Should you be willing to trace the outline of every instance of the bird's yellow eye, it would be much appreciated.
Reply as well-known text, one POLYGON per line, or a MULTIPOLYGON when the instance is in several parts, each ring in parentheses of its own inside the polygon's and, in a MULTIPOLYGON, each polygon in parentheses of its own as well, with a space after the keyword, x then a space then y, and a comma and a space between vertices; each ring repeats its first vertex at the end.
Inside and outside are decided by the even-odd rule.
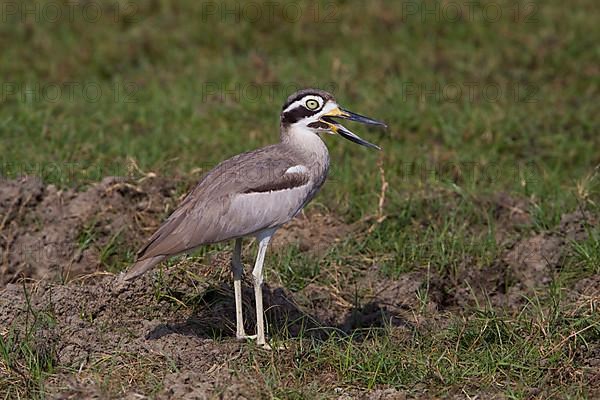
POLYGON ((314 110, 318 108, 319 106, 319 102, 313 99, 308 99, 305 104, 307 109, 311 110, 314 110))

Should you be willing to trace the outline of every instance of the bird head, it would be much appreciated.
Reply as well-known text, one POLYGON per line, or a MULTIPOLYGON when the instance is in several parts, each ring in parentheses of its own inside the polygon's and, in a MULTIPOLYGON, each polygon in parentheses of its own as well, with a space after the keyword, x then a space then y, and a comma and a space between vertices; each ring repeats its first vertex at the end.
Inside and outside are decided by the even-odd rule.
POLYGON ((364 146, 379 149, 380 147, 361 138, 336 121, 340 119, 358 122, 363 124, 387 127, 385 123, 346 110, 339 106, 331 93, 317 89, 303 89, 291 95, 284 104, 281 114, 281 123, 284 128, 302 128, 317 134, 323 132, 333 134, 337 134, 351 141, 364 146))

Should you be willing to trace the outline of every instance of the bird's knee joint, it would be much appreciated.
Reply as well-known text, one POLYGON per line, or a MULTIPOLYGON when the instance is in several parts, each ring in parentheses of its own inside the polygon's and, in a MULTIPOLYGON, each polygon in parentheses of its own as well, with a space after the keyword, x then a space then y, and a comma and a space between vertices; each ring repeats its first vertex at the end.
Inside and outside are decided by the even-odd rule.
POLYGON ((261 273, 253 272, 252 274, 255 285, 262 285, 263 281, 263 277, 261 273))
POLYGON ((231 268, 231 270, 236 274, 240 274, 240 276, 243 272, 243 264, 239 263, 232 263, 231 268))

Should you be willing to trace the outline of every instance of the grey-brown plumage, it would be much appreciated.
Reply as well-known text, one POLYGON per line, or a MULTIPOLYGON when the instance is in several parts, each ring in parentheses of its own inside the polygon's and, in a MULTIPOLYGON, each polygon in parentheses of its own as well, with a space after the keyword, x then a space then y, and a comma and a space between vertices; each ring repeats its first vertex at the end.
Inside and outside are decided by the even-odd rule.
POLYGON ((208 172, 182 202, 139 251, 137 261, 122 278, 124 282, 134 279, 169 257, 190 251, 201 245, 235 239, 235 246, 232 264, 236 302, 237 338, 248 338, 244 330, 241 308, 241 237, 256 236, 259 242, 259 250, 253 272, 257 313, 257 344, 265 345, 264 325, 262 311, 262 269, 265 252, 270 239, 276 230, 295 216, 316 194, 325 181, 329 166, 329 156, 326 146, 319 135, 323 133, 336 133, 352 141, 368 147, 378 147, 365 141, 336 122, 333 118, 341 118, 374 125, 384 125, 379 122, 342 109, 337 104, 331 94, 317 89, 305 89, 291 95, 284 104, 280 118, 281 143, 238 155, 224 161, 208 172))
POLYGON ((329 163, 325 147, 312 151, 304 151, 284 142, 235 156, 223 162, 206 174, 179 206, 139 251, 137 261, 125 276, 125 280, 130 280, 144 273, 166 257, 184 253, 204 244, 215 243, 240 237, 250 236, 265 229, 278 227, 292 219, 304 205, 312 199, 325 180, 329 163), (287 170, 298 165, 307 166, 306 171, 286 173, 287 170), (321 157, 316 157, 319 149, 321 157))

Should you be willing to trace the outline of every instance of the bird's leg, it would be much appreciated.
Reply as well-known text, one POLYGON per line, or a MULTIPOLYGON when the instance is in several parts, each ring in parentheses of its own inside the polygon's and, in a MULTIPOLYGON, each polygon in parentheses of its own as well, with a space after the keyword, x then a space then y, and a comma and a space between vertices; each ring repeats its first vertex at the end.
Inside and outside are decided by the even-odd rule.
POLYGON ((263 304, 262 291, 263 275, 263 265, 265 253, 271 238, 274 232, 272 230, 261 234, 257 237, 259 241, 259 248, 254 269, 252 273, 254 281, 255 298, 256 306, 257 344, 267 348, 265 337, 264 321, 263 304))
POLYGON ((232 269, 234 284, 235 303, 236 311, 236 338, 239 340, 256 338, 255 337, 246 335, 243 322, 242 301, 242 285, 243 265, 241 261, 242 238, 235 239, 235 245, 232 260, 232 269))

